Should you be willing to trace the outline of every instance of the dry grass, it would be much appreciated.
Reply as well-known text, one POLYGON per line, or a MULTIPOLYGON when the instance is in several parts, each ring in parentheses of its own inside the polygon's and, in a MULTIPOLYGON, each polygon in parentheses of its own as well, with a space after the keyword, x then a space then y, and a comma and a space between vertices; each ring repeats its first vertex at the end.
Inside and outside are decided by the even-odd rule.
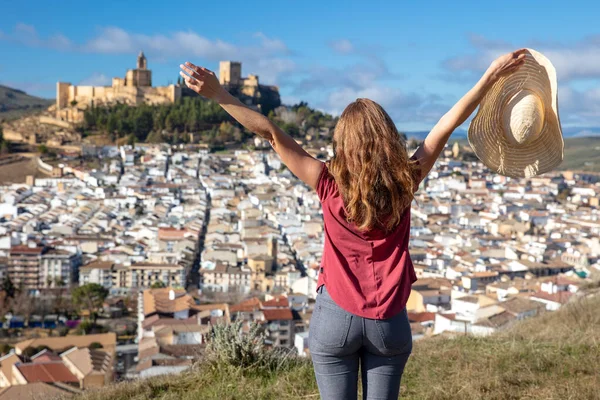
MULTIPOLYGON (((465 400, 524 399, 571 400, 600 399, 600 295, 594 298, 584 299, 561 310, 522 322, 509 331, 486 338, 465 337, 425 339, 416 343, 403 378, 402 399, 436 400, 457 399, 465 400)), ((319 399, 311 364, 305 361, 275 373, 262 372, 225 365, 202 363, 190 371, 176 376, 162 377, 116 385, 97 392, 88 392, 80 398, 89 400, 162 399, 319 399)))

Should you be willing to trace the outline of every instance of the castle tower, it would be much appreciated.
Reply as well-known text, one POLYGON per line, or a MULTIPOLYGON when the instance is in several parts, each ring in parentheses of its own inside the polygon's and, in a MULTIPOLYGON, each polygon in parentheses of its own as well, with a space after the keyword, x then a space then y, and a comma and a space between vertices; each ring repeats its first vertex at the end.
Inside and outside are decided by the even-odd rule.
POLYGON ((140 52, 137 59, 137 69, 146 70, 147 68, 147 60, 142 50, 140 52))
POLYGON ((128 70, 124 82, 126 87, 148 87, 152 86, 151 71, 147 69, 147 60, 143 52, 141 51, 137 58, 137 68, 128 70))
POLYGON ((241 63, 232 61, 221 61, 219 67, 219 80, 222 85, 229 85, 236 86, 241 83, 241 63))

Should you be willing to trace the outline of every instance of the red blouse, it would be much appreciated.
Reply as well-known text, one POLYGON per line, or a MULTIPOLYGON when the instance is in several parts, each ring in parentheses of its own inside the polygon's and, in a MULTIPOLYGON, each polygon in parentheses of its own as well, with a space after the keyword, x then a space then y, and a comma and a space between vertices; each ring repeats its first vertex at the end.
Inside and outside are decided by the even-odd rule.
POLYGON ((411 291, 411 285, 417 280, 408 249, 410 226, 410 206, 404 213, 400 223, 393 231, 387 233, 378 229, 362 232, 352 223, 346 221, 343 200, 335 181, 329 172, 325 163, 319 177, 316 190, 322 205, 325 235, 324 247, 317 287, 325 284, 331 297, 340 307, 353 314, 370 319, 387 319, 402 311, 405 307, 411 291))

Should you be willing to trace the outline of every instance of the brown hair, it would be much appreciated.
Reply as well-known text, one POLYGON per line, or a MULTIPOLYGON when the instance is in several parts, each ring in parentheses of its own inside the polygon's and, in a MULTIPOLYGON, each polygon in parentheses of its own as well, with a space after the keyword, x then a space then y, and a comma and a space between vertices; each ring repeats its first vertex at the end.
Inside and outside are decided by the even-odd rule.
POLYGON ((413 200, 413 189, 415 185, 415 163, 409 160, 405 142, 390 117, 380 105, 369 99, 358 99, 346 107, 336 126, 333 139, 334 156, 329 163, 329 169, 337 184, 344 201, 347 219, 355 224, 362 231, 376 228, 393 229, 400 222, 403 213, 413 200))

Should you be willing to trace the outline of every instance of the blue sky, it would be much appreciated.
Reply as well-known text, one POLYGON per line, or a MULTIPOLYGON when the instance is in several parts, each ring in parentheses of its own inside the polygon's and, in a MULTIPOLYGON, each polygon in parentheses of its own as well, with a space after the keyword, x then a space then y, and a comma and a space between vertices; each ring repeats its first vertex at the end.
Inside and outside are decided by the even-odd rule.
POLYGON ((530 47, 545 53, 555 65, 559 78, 559 103, 563 126, 600 127, 600 1, 505 1, 501 2, 397 1, 266 1, 190 2, 171 3, 152 1, 137 2, 99 1, 4 1, 0 23, 0 83, 44 97, 53 97, 57 81, 88 84, 109 85, 112 76, 124 76, 126 69, 134 67, 137 53, 142 50, 146 53, 156 86, 176 81, 180 62, 189 60, 215 70, 220 60, 243 61, 243 74, 257 73, 262 83, 279 85, 285 104, 305 100, 315 107, 337 114, 356 97, 369 97, 381 103, 393 117, 400 129, 411 131, 429 129, 472 84, 496 56, 518 47, 530 47))

